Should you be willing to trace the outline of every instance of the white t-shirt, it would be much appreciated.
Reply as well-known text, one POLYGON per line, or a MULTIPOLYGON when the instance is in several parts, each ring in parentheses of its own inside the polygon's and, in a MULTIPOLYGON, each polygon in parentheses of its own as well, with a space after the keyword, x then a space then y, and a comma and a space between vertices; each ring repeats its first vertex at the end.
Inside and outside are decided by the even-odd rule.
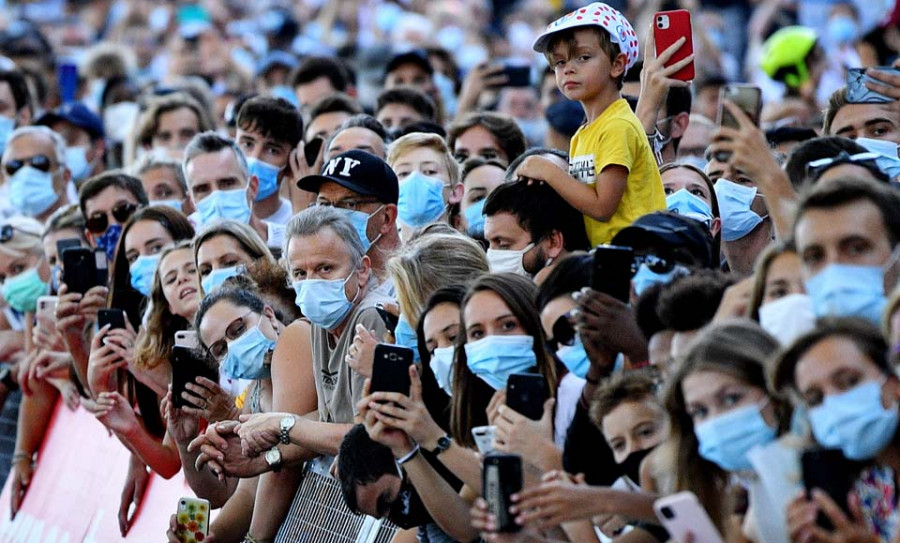
POLYGON ((281 197, 279 200, 281 204, 277 211, 270 216, 263 219, 265 222, 277 224, 284 226, 293 216, 293 209, 290 201, 281 197))
POLYGON ((554 442, 560 449, 564 448, 568 428, 573 420, 580 397, 586 381, 580 378, 571 372, 569 372, 560 380, 557 391, 557 401, 554 422, 554 442))

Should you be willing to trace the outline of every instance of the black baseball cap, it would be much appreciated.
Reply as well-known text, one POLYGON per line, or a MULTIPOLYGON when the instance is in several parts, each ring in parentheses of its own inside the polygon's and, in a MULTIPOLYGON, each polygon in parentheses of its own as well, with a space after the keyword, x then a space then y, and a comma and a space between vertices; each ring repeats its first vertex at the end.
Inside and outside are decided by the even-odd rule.
POLYGON ((91 138, 95 139, 104 137, 104 128, 102 120, 81 102, 72 102, 45 113, 37 120, 35 124, 41 126, 50 126, 60 121, 66 121, 79 128, 84 130, 89 134, 91 138))
POLYGON ((708 229, 700 221, 669 211, 661 211, 648 214, 641 217, 615 235, 611 242, 614 245, 631 247, 635 249, 664 246, 673 249, 683 249, 693 256, 695 265, 706 268, 715 268, 718 263, 714 262, 714 241, 708 229))
POLYGON ((400 66, 406 64, 414 64, 420 67, 430 75, 434 75, 434 69, 425 51, 421 49, 416 49, 393 56, 386 66, 384 73, 385 77, 400 66))
POLYGON ((321 184, 325 182, 334 182, 350 190, 363 195, 375 197, 380 201, 389 204, 398 204, 399 182, 395 173, 385 161, 370 153, 354 149, 340 154, 330 159, 324 166, 320 175, 312 175, 304 177, 297 182, 297 188, 311 192, 318 193, 321 184))

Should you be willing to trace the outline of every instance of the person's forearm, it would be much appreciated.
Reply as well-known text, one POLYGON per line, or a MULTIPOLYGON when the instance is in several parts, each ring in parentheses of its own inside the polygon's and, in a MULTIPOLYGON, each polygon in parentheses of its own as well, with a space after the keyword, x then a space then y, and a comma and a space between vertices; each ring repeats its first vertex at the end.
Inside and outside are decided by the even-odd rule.
POLYGON ((178 449, 182 467, 187 483, 197 496, 209 500, 211 509, 217 509, 224 506, 234 493, 238 483, 238 479, 226 476, 225 481, 220 481, 217 476, 208 469, 198 471, 195 466, 196 460, 200 453, 199 448, 193 452, 187 451, 187 443, 177 443, 178 449))
POLYGON ((299 446, 320 455, 337 455, 341 443, 346 433, 352 428, 351 424, 330 423, 314 421, 304 417, 298 417, 297 422, 291 430, 289 436, 291 443, 299 446))
POLYGON ((282 466, 286 468, 302 466, 306 462, 318 456, 318 454, 310 450, 294 444, 288 445, 278 445, 278 446, 282 453, 282 466))
POLYGON ((535 443, 531 451, 528 451, 528 461, 541 470, 545 472, 562 469, 562 452, 552 440, 542 439, 535 443))
POLYGON ((419 496, 432 518, 445 533, 457 541, 466 542, 475 540, 479 537, 478 531, 471 527, 469 510, 470 506, 432 467, 420 452, 403 466, 406 471, 419 496))
POLYGON ((32 395, 23 395, 19 409, 16 435, 15 454, 24 453, 32 456, 38 450, 44 439, 57 399, 59 395, 55 387, 42 380, 38 380, 32 385, 32 395))
POLYGON ((564 523, 559 527, 566 535, 569 541, 584 543, 599 543, 597 536, 592 523, 588 521, 579 521, 564 523))
POLYGON ((282 469, 277 473, 269 472, 260 476, 256 494, 254 511, 250 525, 250 533, 259 540, 274 540, 278 530, 285 519, 302 478, 302 467, 282 469))
POLYGON ((785 173, 779 169, 760 176, 759 182, 760 188, 764 191, 767 207, 778 239, 784 240, 792 238, 793 219, 797 205, 797 195, 785 173))
MULTIPOLYGON (((558 169, 544 181, 552 187, 563 199, 580 212, 599 221, 608 221, 618 206, 618 201, 612 206, 606 205, 600 199, 595 187, 588 185, 569 175, 563 169, 558 169)), ((596 182, 600 183, 600 174, 598 173, 596 182)))
POLYGON ((632 492, 617 490, 606 487, 590 487, 596 497, 592 502, 598 506, 595 514, 599 515, 608 514, 620 515, 632 521, 659 522, 653 509, 653 505, 658 496, 643 492, 632 492))
POLYGON ((89 343, 86 339, 84 334, 77 336, 72 336, 66 333, 64 340, 73 361, 73 368, 76 376, 85 391, 90 394, 90 387, 88 377, 88 364, 90 351, 89 347, 89 343))
POLYGON ((438 460, 463 483, 479 493, 481 492, 482 477, 481 470, 481 462, 476 452, 461 446, 452 440, 450 448, 437 456, 438 460))
POLYGON ((247 479, 241 479, 236 490, 233 495, 227 502, 217 516, 210 527, 210 533, 214 534, 216 543, 241 543, 248 532, 253 511, 258 478, 251 478, 247 479))
POLYGON ((143 462, 155 472, 167 480, 173 477, 181 468, 181 462, 176 447, 168 447, 147 432, 142 426, 138 425, 134 431, 129 432, 117 433, 118 437, 129 445, 132 451, 140 457, 143 462))

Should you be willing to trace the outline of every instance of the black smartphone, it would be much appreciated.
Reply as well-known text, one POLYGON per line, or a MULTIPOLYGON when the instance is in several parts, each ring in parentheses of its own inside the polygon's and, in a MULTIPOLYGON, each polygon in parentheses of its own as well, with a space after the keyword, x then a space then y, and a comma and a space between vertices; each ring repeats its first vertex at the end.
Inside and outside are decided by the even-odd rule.
POLYGON ((591 284, 591 288, 611 296, 625 303, 629 301, 631 290, 631 279, 633 275, 634 261, 634 251, 629 247, 602 245, 595 248, 594 255, 591 284))
POLYGON ((124 311, 120 309, 111 308, 109 309, 101 309, 98 311, 97 318, 98 327, 101 328, 108 324, 110 326, 110 330, 115 329, 124 329, 126 328, 124 311))
POLYGON ((199 396, 186 389, 186 383, 194 383, 198 377, 204 377, 214 382, 218 382, 218 369, 214 363, 199 350, 182 345, 175 345, 172 349, 171 357, 172 375, 172 403, 175 408, 194 407, 183 398, 184 391, 199 399, 199 396))
POLYGON ((98 273, 94 251, 86 247, 67 248, 62 254, 63 264, 63 281, 67 286, 70 293, 74 292, 84 294, 91 288, 97 285, 97 277, 98 273))
POLYGON ((304 154, 307 165, 311 167, 315 164, 321 149, 324 143, 324 139, 320 136, 316 136, 304 145, 304 154))
POLYGON ((484 497, 488 505, 488 509, 496 518, 498 532, 506 533, 519 531, 521 527, 515 522, 515 516, 509 512, 509 508, 512 504, 511 496, 522 489, 523 481, 521 456, 510 454, 491 453, 484 457, 482 479, 484 497))
POLYGON ((387 311, 382 303, 376 303, 375 308, 386 327, 389 332, 393 335, 399 320, 399 316, 391 313, 387 311))
POLYGON ((57 258, 60 262, 65 251, 71 248, 77 248, 82 247, 82 240, 78 238, 68 238, 56 241, 57 251, 57 258))
POLYGON ((547 386, 545 378, 541 374, 525 373, 510 374, 507 382, 506 405, 524 416, 533 420, 540 420, 543 415, 543 405, 547 398, 547 386))
POLYGON ((409 396, 410 386, 409 367, 413 362, 414 352, 409 348, 389 344, 379 343, 375 348, 370 388, 370 392, 395 392, 409 396))
MULTIPOLYGON (((846 458, 840 449, 812 449, 802 452, 801 462, 804 485, 808 496, 813 489, 817 488, 826 493, 846 514, 850 514, 847 498, 852 488, 861 468, 860 464, 846 458)), ((821 511, 817 517, 817 524, 824 529, 829 530, 833 529, 831 522, 821 511)))
POLYGON ((530 76, 531 74, 531 68, 527 65, 505 65, 502 73, 507 77, 507 81, 504 86, 509 87, 527 87, 531 86, 530 76))
POLYGON ((720 90, 720 97, 718 109, 718 125, 739 129, 740 127, 737 121, 726 108, 725 110, 723 101, 727 100, 732 102, 736 105, 753 121, 755 125, 759 126, 760 115, 762 106, 761 88, 749 85, 737 85, 729 84, 724 86, 720 90))

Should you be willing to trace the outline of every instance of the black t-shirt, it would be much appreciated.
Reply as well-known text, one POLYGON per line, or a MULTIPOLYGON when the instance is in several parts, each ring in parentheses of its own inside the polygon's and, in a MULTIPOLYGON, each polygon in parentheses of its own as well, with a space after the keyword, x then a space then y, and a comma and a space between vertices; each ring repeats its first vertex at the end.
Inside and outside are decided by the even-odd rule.
POLYGON ((579 401, 571 424, 568 429, 563 454, 563 467, 566 472, 574 474, 583 473, 587 484, 597 486, 610 486, 622 475, 621 470, 615 461, 613 454, 601 432, 591 420, 583 402, 579 401))

